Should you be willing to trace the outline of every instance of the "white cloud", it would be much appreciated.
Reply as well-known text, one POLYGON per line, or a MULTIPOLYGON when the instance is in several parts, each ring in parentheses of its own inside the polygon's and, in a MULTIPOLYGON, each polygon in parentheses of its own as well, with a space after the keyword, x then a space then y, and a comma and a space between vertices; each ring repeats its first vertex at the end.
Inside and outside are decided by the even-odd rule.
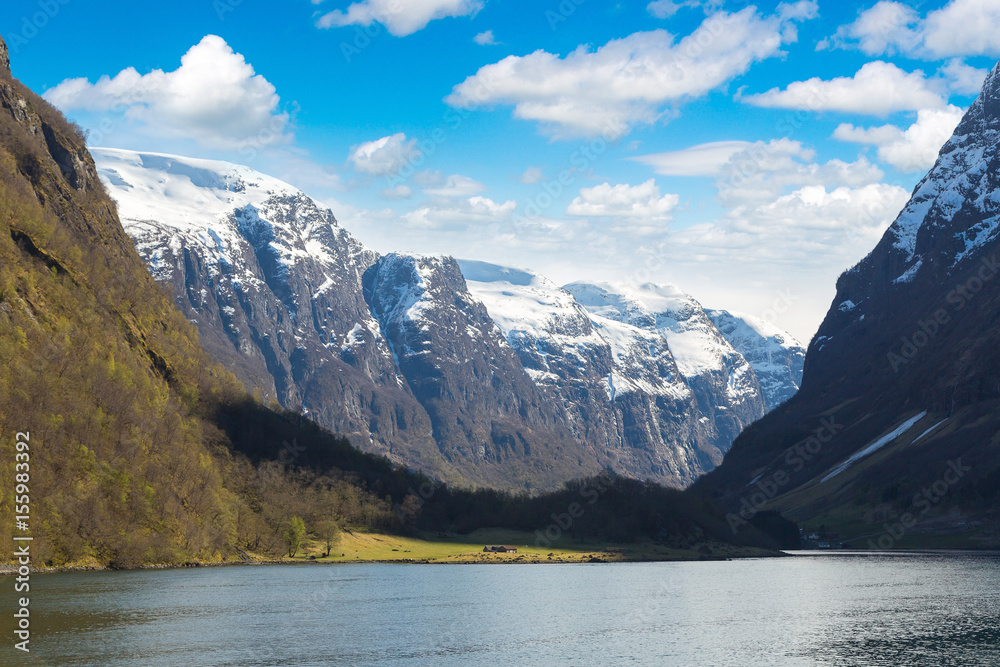
POLYGON ((813 162, 816 153, 796 140, 779 139, 767 142, 759 141, 732 155, 720 170, 715 185, 718 191, 719 200, 726 206, 757 205, 773 200, 792 188, 811 186, 834 188, 844 186, 855 188, 877 183, 885 174, 863 157, 850 163, 835 159, 822 164, 813 162))
POLYGON ((527 169, 518 179, 521 183, 529 185, 536 184, 542 182, 545 178, 543 169, 541 168, 532 166, 527 169))
POLYGON ((94 84, 83 78, 68 79, 46 92, 44 98, 66 112, 79 111, 100 113, 119 112, 140 132, 156 136, 194 139, 200 146, 229 150, 247 147, 256 148, 291 142, 289 114, 279 111, 279 98, 274 87, 220 37, 208 34, 182 57, 180 68, 170 72, 155 70, 143 75, 130 66, 113 77, 103 76, 94 84))
POLYGON ((679 203, 679 196, 674 194, 661 195, 659 188, 655 185, 654 178, 634 187, 627 184, 612 185, 606 183, 590 188, 580 189, 580 196, 574 199, 565 210, 567 215, 591 217, 612 217, 661 219, 668 218, 671 212, 679 203))
POLYGON ((878 182, 885 174, 863 157, 851 163, 835 159, 823 164, 814 163, 815 151, 806 147, 800 142, 788 139, 778 139, 765 142, 727 141, 702 144, 678 151, 642 156, 632 159, 650 166, 660 175, 715 177, 720 200, 728 206, 771 201, 791 188, 817 185, 831 188, 840 186, 859 187, 878 182))
POLYGON ((953 92, 960 95, 976 95, 980 92, 989 73, 987 70, 973 67, 966 64, 960 59, 954 58, 938 70, 938 76, 942 77, 949 89, 953 92))
POLYGON ((484 46, 497 44, 492 30, 488 30, 486 31, 475 35, 473 39, 475 43, 484 46))
POLYGON ((355 170, 361 173, 379 176, 386 176, 399 172, 419 154, 416 139, 408 139, 404 133, 398 133, 372 141, 366 142, 352 148, 348 159, 353 165, 355 170))
POLYGON ((413 194, 413 189, 403 183, 392 188, 383 189, 379 194, 385 199, 396 200, 401 200, 410 198, 413 194))
POLYGON ((748 103, 761 107, 805 110, 817 112, 828 111, 868 114, 883 116, 898 111, 913 111, 928 108, 940 108, 945 106, 945 100, 919 69, 909 74, 893 64, 881 61, 866 63, 853 77, 840 77, 829 80, 823 80, 817 77, 792 83, 784 90, 776 88, 764 93, 742 98, 748 103))
POLYGON ((681 9, 687 7, 697 7, 700 3, 696 0, 689 0, 678 3, 668 0, 654 0, 647 5, 647 9, 648 13, 656 18, 663 19, 669 18, 673 16, 681 9))
POLYGON ((320 28, 342 27, 350 25, 368 26, 375 22, 383 24, 390 34, 399 37, 410 35, 426 27, 431 21, 448 17, 457 17, 475 15, 484 5, 482 0, 366 0, 352 4, 345 10, 335 10, 324 15, 317 21, 320 28))
POLYGON ((954 0, 943 8, 929 13, 923 27, 923 41, 927 50, 939 56, 982 55, 996 56, 1000 51, 1000 32, 997 28, 1000 23, 1000 0, 954 0))
POLYGON ((447 177, 444 184, 438 187, 425 188, 424 192, 427 194, 442 197, 469 197, 483 192, 487 189, 485 185, 467 176, 455 174, 447 177))
POLYGON ((915 10, 902 3, 884 0, 860 14, 856 21, 839 29, 828 44, 842 48, 856 46, 869 55, 875 55, 899 53, 910 56, 935 58, 982 55, 997 56, 1000 52, 1000 0, 953 0, 940 9, 932 11, 923 19, 915 10))
POLYGON ((707 305, 740 309, 773 319, 806 343, 834 297, 837 276, 869 253, 910 197, 904 188, 874 183, 860 188, 808 186, 761 204, 738 207, 716 221, 670 232, 665 239, 661 271, 666 271, 707 305))
POLYGON ((821 47, 832 46, 843 48, 847 45, 856 43, 859 49, 869 55, 877 55, 903 53, 911 53, 918 48, 921 38, 914 26, 920 22, 920 16, 914 9, 902 3, 883 0, 871 8, 862 12, 854 23, 839 27, 832 39, 821 43, 821 47))
POLYGON ((929 109, 920 111, 916 122, 905 131, 893 125, 868 128, 856 127, 850 124, 842 124, 835 131, 833 136, 838 140, 877 146, 879 159, 904 172, 921 172, 930 168, 934 163, 942 146, 952 135, 964 113, 961 108, 950 106, 945 109, 929 109))
POLYGON ((734 155, 743 151, 752 146, 751 142, 743 141, 720 141, 698 145, 682 150, 635 157, 629 159, 651 166, 657 174, 672 176, 716 176, 721 174, 723 167, 734 155))
POLYGON ((513 104, 515 117, 539 123, 544 132, 558 138, 573 136, 619 135, 637 124, 652 124, 677 113, 672 108, 690 99, 702 96, 746 72, 752 64, 781 54, 782 44, 796 40, 790 17, 815 12, 815 3, 804 2, 783 6, 778 16, 761 17, 752 6, 734 14, 720 12, 708 17, 692 34, 678 41, 665 30, 636 33, 593 50, 583 45, 563 58, 541 50, 525 56, 512 56, 483 67, 456 87, 446 100, 450 105, 466 107, 486 103, 513 104))
POLYGON ((501 204, 485 197, 475 196, 465 199, 451 200, 444 203, 423 206, 402 216, 401 220, 406 226, 423 230, 460 230, 508 220, 516 208, 516 202, 511 200, 501 204))

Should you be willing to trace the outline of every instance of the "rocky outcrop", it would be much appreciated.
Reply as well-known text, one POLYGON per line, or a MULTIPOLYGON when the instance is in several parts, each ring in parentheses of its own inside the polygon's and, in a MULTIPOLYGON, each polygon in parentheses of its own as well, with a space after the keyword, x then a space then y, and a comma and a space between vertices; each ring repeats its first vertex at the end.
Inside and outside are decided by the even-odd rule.
POLYGON ((11 76, 11 68, 8 47, 2 38, 0 38, 0 76, 11 76))
POLYGON ((714 464, 718 464, 734 438, 748 425, 762 416, 765 412, 759 384, 750 365, 723 337, 699 303, 689 295, 670 285, 626 285, 574 283, 565 287, 588 311, 601 317, 659 335, 667 342, 680 374, 696 399, 701 418, 711 425, 713 433, 706 449, 714 464))
POLYGON ((440 461, 427 414, 408 390, 362 294, 362 275, 377 259, 340 226, 331 212, 293 188, 245 168, 215 162, 182 160, 168 156, 95 149, 104 176, 121 207, 123 223, 157 279, 172 284, 177 304, 198 326, 204 348, 251 388, 287 407, 299 409, 325 427, 347 435, 357 446, 446 475, 452 472, 440 461), (166 190, 189 187, 193 200, 180 202, 166 195, 166 190))
POLYGON ((707 314, 724 337, 750 364, 759 383, 767 412, 773 410, 796 394, 801 384, 806 349, 787 333, 770 323, 748 314, 722 310, 708 310, 707 314))

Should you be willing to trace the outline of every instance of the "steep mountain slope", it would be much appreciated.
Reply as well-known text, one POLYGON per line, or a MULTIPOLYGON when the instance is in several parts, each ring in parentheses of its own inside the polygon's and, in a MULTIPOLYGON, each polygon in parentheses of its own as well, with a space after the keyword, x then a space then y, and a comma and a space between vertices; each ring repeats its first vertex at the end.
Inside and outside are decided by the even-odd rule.
POLYGON ((287 184, 241 166, 219 162, 95 148, 101 174, 119 204, 125 227, 158 280, 172 283, 177 304, 197 326, 205 348, 244 382, 289 408, 299 408, 326 427, 349 436, 358 445, 448 476, 451 470, 437 452, 428 415, 409 391, 363 295, 362 276, 378 259, 339 225, 331 212, 287 184))
POLYGON ((801 392, 738 438, 722 467, 698 485, 732 509, 767 505, 785 510, 792 518, 838 525, 846 535, 877 535, 880 543, 899 542, 887 531, 905 518, 907 539, 931 539, 928 535, 953 531, 964 544, 998 544, 997 509, 1000 498, 1000 354, 996 334, 1000 318, 1000 237, 1000 69, 994 69, 979 96, 942 150, 934 167, 915 189, 913 197, 870 255, 840 277, 835 301, 808 350, 801 392))
POLYGON ((452 258, 422 257, 386 254, 365 275, 366 294, 409 387, 430 415, 436 440, 445 456, 471 481, 495 485, 512 482, 519 487, 556 486, 562 481, 600 470, 595 453, 576 441, 566 425, 565 412, 537 388, 481 303, 470 294, 458 265, 452 258))
POLYGON ((590 443, 602 465, 633 476, 652 478, 685 485, 716 464, 720 456, 713 424, 703 418, 693 395, 679 371, 665 339, 657 333, 588 313, 571 294, 542 276, 526 271, 472 261, 460 262, 471 293, 482 301, 535 383, 557 399, 569 414, 569 426, 578 439, 590 443))
POLYGON ((689 295, 670 285, 664 286, 645 284, 640 286, 574 283, 565 287, 591 314, 660 335, 666 340, 681 375, 695 396, 702 417, 715 426, 713 459, 719 459, 743 428, 764 415, 764 405, 759 384, 749 363, 724 338, 699 303, 689 295))
POLYGON ((727 341, 746 359, 753 369, 761 388, 766 410, 772 410, 796 394, 801 383, 806 349, 786 332, 766 321, 748 314, 722 310, 708 310, 706 312, 727 341))
MULTIPOLYGON (((724 338, 697 302, 676 290, 647 287, 644 296, 663 306, 637 317, 588 311, 573 295, 537 275, 470 261, 459 268, 452 259, 391 255, 381 258, 358 243, 326 208, 289 185, 244 167, 227 163, 109 149, 95 149, 100 175, 118 202, 126 229, 158 280, 171 283, 178 305, 198 327, 205 347, 245 383, 290 409, 301 409, 325 427, 347 434, 356 445, 451 481, 517 488, 549 488, 565 480, 605 469, 682 487, 716 465, 742 427, 762 415, 765 407, 753 369, 724 338)), ((765 368, 776 339, 760 355, 765 368)))

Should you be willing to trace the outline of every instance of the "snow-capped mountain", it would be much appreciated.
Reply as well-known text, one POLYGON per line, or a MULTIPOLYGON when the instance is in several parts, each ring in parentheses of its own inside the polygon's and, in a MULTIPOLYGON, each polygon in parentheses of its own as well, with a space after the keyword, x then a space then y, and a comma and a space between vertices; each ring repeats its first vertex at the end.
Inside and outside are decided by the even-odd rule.
POLYGON ((794 396, 801 384, 806 349, 787 333, 766 320, 745 313, 723 310, 707 310, 707 314, 730 345, 744 357, 753 369, 761 388, 766 410, 772 410, 794 396))
POLYGON ((722 466, 699 484, 735 510, 761 483, 780 491, 770 506, 798 521, 837 519, 856 534, 877 535, 907 514, 915 521, 899 530, 911 537, 922 532, 967 533, 965 544, 1000 546, 996 520, 1000 473, 1000 375, 1000 347, 997 334, 1000 310, 1000 70, 998 64, 908 204, 869 255, 839 278, 835 300, 806 354, 801 392, 740 435, 722 466))
POLYGON ((720 453, 727 451, 729 443, 749 424, 763 416, 765 409, 759 384, 749 363, 721 334, 700 304, 689 295, 671 285, 634 285, 573 283, 565 287, 592 315, 659 335, 666 341, 682 377, 695 396, 702 416, 715 426, 720 453))
POLYGON ((470 292, 482 302, 534 382, 556 398, 568 414, 568 424, 577 438, 592 443, 603 466, 635 475, 644 470, 653 471, 657 477, 687 483, 717 465, 730 442, 722 442, 712 421, 704 416, 676 364, 666 340, 656 332, 589 313, 568 290, 533 272, 473 261, 460 262, 470 292))
POLYGON ((348 435, 356 444, 451 481, 514 488, 545 488, 604 469, 681 486, 717 465, 740 429, 764 413, 764 401, 752 365, 730 344, 695 300, 675 288, 647 286, 633 290, 579 284, 563 289, 538 274, 476 262, 371 252, 340 226, 331 211, 292 186, 248 168, 228 163, 110 149, 93 149, 102 179, 119 205, 122 222, 157 279, 172 286, 178 304, 198 326, 204 347, 246 384, 290 408, 302 410, 322 425, 348 435))
POLYGON ((157 280, 172 283, 178 305, 197 324, 204 347, 246 384, 290 408, 300 408, 321 424, 349 436, 357 444, 423 465, 434 447, 431 423, 425 411, 410 393, 363 294, 362 276, 379 258, 341 228, 330 211, 291 186, 250 169, 229 163, 106 149, 92 149, 102 179, 117 202, 122 223, 157 280))

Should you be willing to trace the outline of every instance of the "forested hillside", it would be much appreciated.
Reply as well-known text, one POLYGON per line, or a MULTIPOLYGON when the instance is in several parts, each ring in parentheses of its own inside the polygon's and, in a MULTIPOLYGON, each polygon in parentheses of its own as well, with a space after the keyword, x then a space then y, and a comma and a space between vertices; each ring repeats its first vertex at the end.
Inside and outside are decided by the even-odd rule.
POLYGON ((0 393, 0 559, 9 560, 12 548, 15 432, 30 433, 30 523, 37 563, 91 562, 126 566, 143 562, 178 562, 192 559, 213 560, 232 556, 236 547, 277 551, 289 517, 333 515, 369 525, 391 524, 390 505, 347 481, 291 473, 295 449, 290 442, 282 459, 282 442, 259 432, 257 447, 276 463, 254 467, 215 423, 226 407, 248 400, 237 380, 210 361, 199 345, 195 331, 151 278, 121 226, 114 205, 102 188, 80 130, 0 67, 0 393))

